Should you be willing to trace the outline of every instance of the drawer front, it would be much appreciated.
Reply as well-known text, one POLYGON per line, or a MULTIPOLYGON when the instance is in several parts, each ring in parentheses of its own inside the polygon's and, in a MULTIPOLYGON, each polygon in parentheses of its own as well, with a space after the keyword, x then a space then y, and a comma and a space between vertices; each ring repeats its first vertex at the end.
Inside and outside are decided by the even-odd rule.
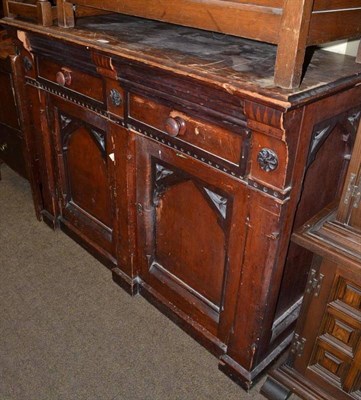
POLYGON ((0 159, 4 162, 10 167, 21 175, 25 177, 27 176, 26 171, 25 162, 23 152, 23 145, 22 140, 16 133, 5 126, 0 124, 0 159))
POLYGON ((182 147, 182 143, 191 145, 195 151, 199 149, 218 158, 226 161, 234 166, 239 167, 242 159, 242 155, 244 148, 244 136, 230 131, 221 127, 194 117, 189 115, 174 108, 164 105, 142 96, 134 94, 130 94, 129 101, 129 113, 131 118, 163 133, 166 137, 174 139, 175 137, 180 150, 182 147))
POLYGON ((102 103, 104 102, 104 97, 103 82, 101 78, 79 71, 71 67, 61 65, 53 61, 42 58, 38 60, 38 73, 39 77, 51 82, 65 89, 69 89, 73 91, 102 103))

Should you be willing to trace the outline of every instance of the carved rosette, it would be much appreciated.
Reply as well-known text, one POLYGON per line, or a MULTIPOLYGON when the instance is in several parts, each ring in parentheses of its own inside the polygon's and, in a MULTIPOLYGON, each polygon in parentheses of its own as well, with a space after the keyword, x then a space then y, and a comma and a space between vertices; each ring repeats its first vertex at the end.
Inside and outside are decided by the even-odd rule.
POLYGON ((117 107, 119 107, 122 103, 122 97, 119 91, 113 88, 113 89, 110 90, 110 94, 109 95, 113 105, 117 107))
POLYGON ((271 172, 277 169, 278 165, 278 157, 276 153, 272 150, 268 148, 262 148, 258 154, 257 159, 257 161, 259 165, 262 170, 267 172, 271 172))

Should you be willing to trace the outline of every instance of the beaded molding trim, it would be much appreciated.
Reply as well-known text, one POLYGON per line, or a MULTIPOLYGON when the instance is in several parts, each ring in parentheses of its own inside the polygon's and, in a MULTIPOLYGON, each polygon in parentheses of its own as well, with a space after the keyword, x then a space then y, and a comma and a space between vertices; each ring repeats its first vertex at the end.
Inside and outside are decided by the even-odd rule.
POLYGON ((139 127, 128 123, 128 128, 136 132, 144 135, 173 149, 185 155, 194 158, 203 163, 213 167, 233 177, 241 180, 245 182, 244 175, 239 173, 239 167, 235 168, 235 170, 228 168, 221 162, 217 161, 217 157, 213 155, 212 159, 207 156, 205 152, 198 148, 199 153, 198 154, 194 152, 194 146, 190 145, 185 142, 181 144, 174 143, 169 137, 164 138, 162 134, 158 134, 143 127, 139 127))
POLYGON ((258 182, 248 179, 247 181, 249 186, 250 186, 262 192, 278 199, 282 201, 285 201, 289 199, 289 192, 291 188, 288 188, 284 193, 273 189, 267 186, 263 185, 258 182))
POLYGON ((147 137, 163 144, 173 149, 178 151, 186 156, 189 156, 196 159, 225 173, 243 182, 249 186, 265 194, 275 198, 281 201, 288 200, 289 196, 288 192, 289 190, 285 193, 280 192, 261 184, 258 182, 246 178, 242 175, 238 174, 230 169, 223 166, 212 160, 207 159, 191 151, 192 147, 185 143, 180 146, 171 142, 168 138, 166 139, 163 137, 147 130, 148 129, 140 128, 128 123, 127 126, 130 129, 147 137))
POLYGON ((240 167, 238 166, 233 170, 227 167, 214 156, 210 159, 208 155, 199 148, 199 154, 194 152, 194 146, 183 143, 180 145, 175 143, 169 138, 164 138, 161 133, 157 134, 155 130, 149 130, 143 127, 136 126, 133 124, 125 121, 110 114, 107 110, 96 107, 90 104, 84 100, 80 100, 71 96, 71 95, 60 90, 56 90, 50 86, 40 82, 32 78, 26 77, 26 83, 36 88, 58 96, 79 106, 81 106, 123 127, 130 129, 147 137, 163 144, 187 156, 191 157, 222 172, 227 174, 264 194, 275 198, 280 201, 285 201, 289 199, 288 191, 285 193, 280 192, 247 178, 242 174, 240 172, 240 167))
POLYGON ((104 109, 99 108, 89 103, 84 100, 80 100, 74 97, 69 94, 59 90, 57 90, 43 83, 41 83, 31 78, 26 77, 26 83, 38 89, 40 89, 60 97, 75 104, 83 107, 101 116, 106 118, 111 121, 116 123, 121 126, 126 127, 126 123, 121 119, 115 117, 104 109))

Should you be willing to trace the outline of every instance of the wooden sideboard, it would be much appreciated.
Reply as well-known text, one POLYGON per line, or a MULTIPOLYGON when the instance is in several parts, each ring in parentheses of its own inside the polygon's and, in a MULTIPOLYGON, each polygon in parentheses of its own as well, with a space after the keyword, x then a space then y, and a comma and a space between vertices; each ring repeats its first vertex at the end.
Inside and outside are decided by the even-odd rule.
POLYGON ((342 182, 360 118, 361 102, 361 68, 351 57, 316 51, 300 89, 292 91, 279 89, 273 85, 275 46, 118 14, 80 19, 75 28, 46 27, 16 20, 6 20, 8 30, 22 39, 23 74, 26 84, 26 100, 31 105, 32 127, 26 134, 36 151, 30 152, 30 161, 35 169, 33 183, 37 211, 50 226, 61 228, 86 248, 112 270, 114 280, 130 293, 143 295, 219 358, 221 370, 248 389, 260 374, 290 342, 305 287, 312 254, 289 241, 292 231, 341 194, 342 182))

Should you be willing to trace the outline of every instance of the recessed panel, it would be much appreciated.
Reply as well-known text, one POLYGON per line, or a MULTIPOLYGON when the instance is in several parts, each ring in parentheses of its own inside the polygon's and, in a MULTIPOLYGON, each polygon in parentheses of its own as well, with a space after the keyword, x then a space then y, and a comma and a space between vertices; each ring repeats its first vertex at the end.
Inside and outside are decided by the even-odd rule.
POLYGON ((71 201, 87 213, 94 217, 106 225, 112 227, 112 211, 109 184, 107 174, 106 162, 100 146, 91 130, 82 126, 72 132, 68 141, 66 153, 66 170, 68 181, 68 195, 71 201))
POLYGON ((222 286, 225 269, 225 235, 218 221, 218 216, 199 189, 189 180, 170 187, 161 195, 157 208, 156 217, 156 237, 155 260, 166 270, 195 291, 216 305, 220 306, 222 291, 222 286))

